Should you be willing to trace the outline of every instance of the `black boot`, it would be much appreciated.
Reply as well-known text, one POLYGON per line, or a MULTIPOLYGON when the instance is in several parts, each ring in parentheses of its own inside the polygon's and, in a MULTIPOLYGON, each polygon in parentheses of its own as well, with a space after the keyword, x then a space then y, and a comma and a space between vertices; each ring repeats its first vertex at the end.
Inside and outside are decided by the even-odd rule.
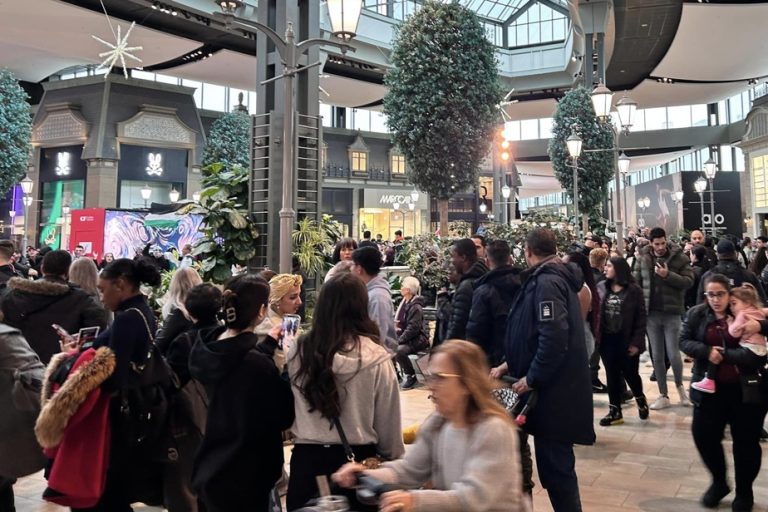
POLYGON ((600 420, 599 424, 602 426, 606 426, 619 425, 624 423, 623 416, 620 408, 614 406, 610 406, 610 409, 608 414, 600 420))
POLYGON ((640 420, 647 420, 649 416, 649 408, 646 397, 644 395, 640 395, 642 396, 636 397, 636 401, 639 413, 640 420))
POLYGON ((730 489, 725 482, 713 482, 701 498, 701 504, 707 508, 717 508, 721 500, 730 493, 730 489))
POLYGON ((737 488, 736 495, 732 503, 732 512, 751 512, 753 509, 754 499, 753 495, 751 491, 744 493, 745 492, 740 493, 737 488))
POLYGON ((406 390, 412 389, 417 384, 417 380, 415 376, 416 375, 409 375, 407 376, 406 376, 404 381, 401 385, 401 389, 406 390))

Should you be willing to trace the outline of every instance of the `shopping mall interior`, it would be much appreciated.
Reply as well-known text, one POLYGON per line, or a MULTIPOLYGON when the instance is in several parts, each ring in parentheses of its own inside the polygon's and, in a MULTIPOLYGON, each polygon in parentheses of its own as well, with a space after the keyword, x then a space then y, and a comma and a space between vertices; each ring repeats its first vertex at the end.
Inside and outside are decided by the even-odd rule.
MULTIPOLYGON (((408 160, 392 140, 384 110, 385 84, 397 27, 429 0, 365 0, 348 51, 336 42, 327 0, 0 0, 0 67, 12 71, 28 95, 32 110, 32 149, 26 170, 32 192, 16 187, 0 202, 3 236, 28 239, 34 245, 69 248, 73 226, 70 211, 101 211, 101 226, 117 223, 153 203, 167 204, 199 197, 205 141, 215 120, 239 108, 252 115, 251 217, 264 235, 257 240, 257 265, 277 267, 283 169, 282 138, 288 112, 294 114, 299 163, 295 204, 298 215, 318 219, 327 214, 339 221, 347 235, 359 239, 366 230, 391 241, 398 230, 409 236, 436 232, 440 224, 437 200, 408 182, 408 160), (319 38, 298 61, 293 102, 289 102, 278 77, 289 68, 277 45, 264 34, 264 24, 281 37, 291 25, 298 41, 319 38), (101 66, 116 37, 132 52, 108 70, 101 66)), ((625 161, 609 184, 602 217, 609 226, 621 218, 628 230, 661 225, 671 234, 703 229, 706 233, 756 237, 768 235, 768 55, 765 32, 768 9, 766 0, 456 0, 476 13, 494 50, 505 99, 498 105, 498 132, 504 132, 505 147, 492 143, 476 184, 449 199, 448 220, 468 222, 474 231, 498 222, 513 223, 536 212, 572 215, 573 203, 556 177, 548 150, 557 103, 574 87, 607 88, 618 101, 636 104, 631 123, 609 108, 604 117, 619 129, 612 150, 625 161)), ((698 499, 709 481, 690 436, 691 408, 675 406, 643 423, 631 412, 622 428, 597 428, 597 444, 577 449, 577 469, 585 511, 701 511, 698 499)), ((16 487, 19 512, 64 510, 40 499, 45 480, 38 474, 21 480, 16 487)), ((404 423, 422 421, 432 409, 424 388, 402 392, 404 423)), ((755 510, 768 511, 768 481, 762 473, 755 482, 755 510)), ((540 485, 533 498, 535 511, 552 510, 540 485)), ((595 395, 595 416, 607 406, 607 395, 595 395)), ((651 369, 640 364, 647 387, 651 369)))

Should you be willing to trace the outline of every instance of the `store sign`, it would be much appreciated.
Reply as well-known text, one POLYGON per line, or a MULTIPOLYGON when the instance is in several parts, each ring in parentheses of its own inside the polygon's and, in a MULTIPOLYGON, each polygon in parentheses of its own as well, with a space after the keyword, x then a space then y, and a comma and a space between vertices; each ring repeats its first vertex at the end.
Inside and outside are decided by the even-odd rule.
MULTIPOLYGON (((363 197, 363 206, 369 208, 392 208, 393 203, 398 203, 407 209, 407 204, 411 202, 410 190, 395 191, 389 190, 365 189, 363 197)), ((416 209, 428 209, 427 194, 420 192, 419 198, 416 202, 416 209)))
POLYGON ((379 205, 390 206, 395 203, 404 204, 411 202, 409 195, 407 198, 403 195, 391 194, 384 194, 380 196, 379 205))
POLYGON ((154 176, 152 175, 158 176, 162 175, 163 171, 162 162, 162 153, 148 153, 148 164, 145 170, 149 176, 154 176))
POLYGON ((71 155, 67 152, 58 152, 57 155, 57 164, 55 170, 56 175, 60 176, 64 176, 69 175, 71 170, 70 161, 71 155))

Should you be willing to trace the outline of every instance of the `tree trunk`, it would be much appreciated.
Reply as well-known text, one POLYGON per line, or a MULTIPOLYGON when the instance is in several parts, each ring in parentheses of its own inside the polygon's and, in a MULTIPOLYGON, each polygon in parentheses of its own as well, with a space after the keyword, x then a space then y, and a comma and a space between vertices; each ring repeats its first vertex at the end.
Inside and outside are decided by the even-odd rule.
POLYGON ((440 236, 445 237, 449 236, 448 221, 448 199, 439 199, 438 202, 439 219, 440 225, 440 236))
POLYGON ((584 235, 589 232, 589 217, 587 213, 582 213, 582 231, 584 235))

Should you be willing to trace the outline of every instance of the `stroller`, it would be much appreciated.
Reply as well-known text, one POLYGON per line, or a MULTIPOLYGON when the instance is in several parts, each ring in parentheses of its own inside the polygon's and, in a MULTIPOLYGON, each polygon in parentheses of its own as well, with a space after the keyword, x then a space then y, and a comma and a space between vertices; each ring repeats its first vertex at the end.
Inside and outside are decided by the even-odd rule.
POLYGON ((525 425, 527 421, 527 417, 530 412, 536 405, 538 398, 538 393, 535 389, 530 391, 528 399, 526 402, 521 401, 520 396, 510 388, 518 379, 508 376, 504 376, 500 379, 505 386, 493 390, 492 393, 494 397, 507 411, 514 419, 517 425, 521 427, 525 425))

